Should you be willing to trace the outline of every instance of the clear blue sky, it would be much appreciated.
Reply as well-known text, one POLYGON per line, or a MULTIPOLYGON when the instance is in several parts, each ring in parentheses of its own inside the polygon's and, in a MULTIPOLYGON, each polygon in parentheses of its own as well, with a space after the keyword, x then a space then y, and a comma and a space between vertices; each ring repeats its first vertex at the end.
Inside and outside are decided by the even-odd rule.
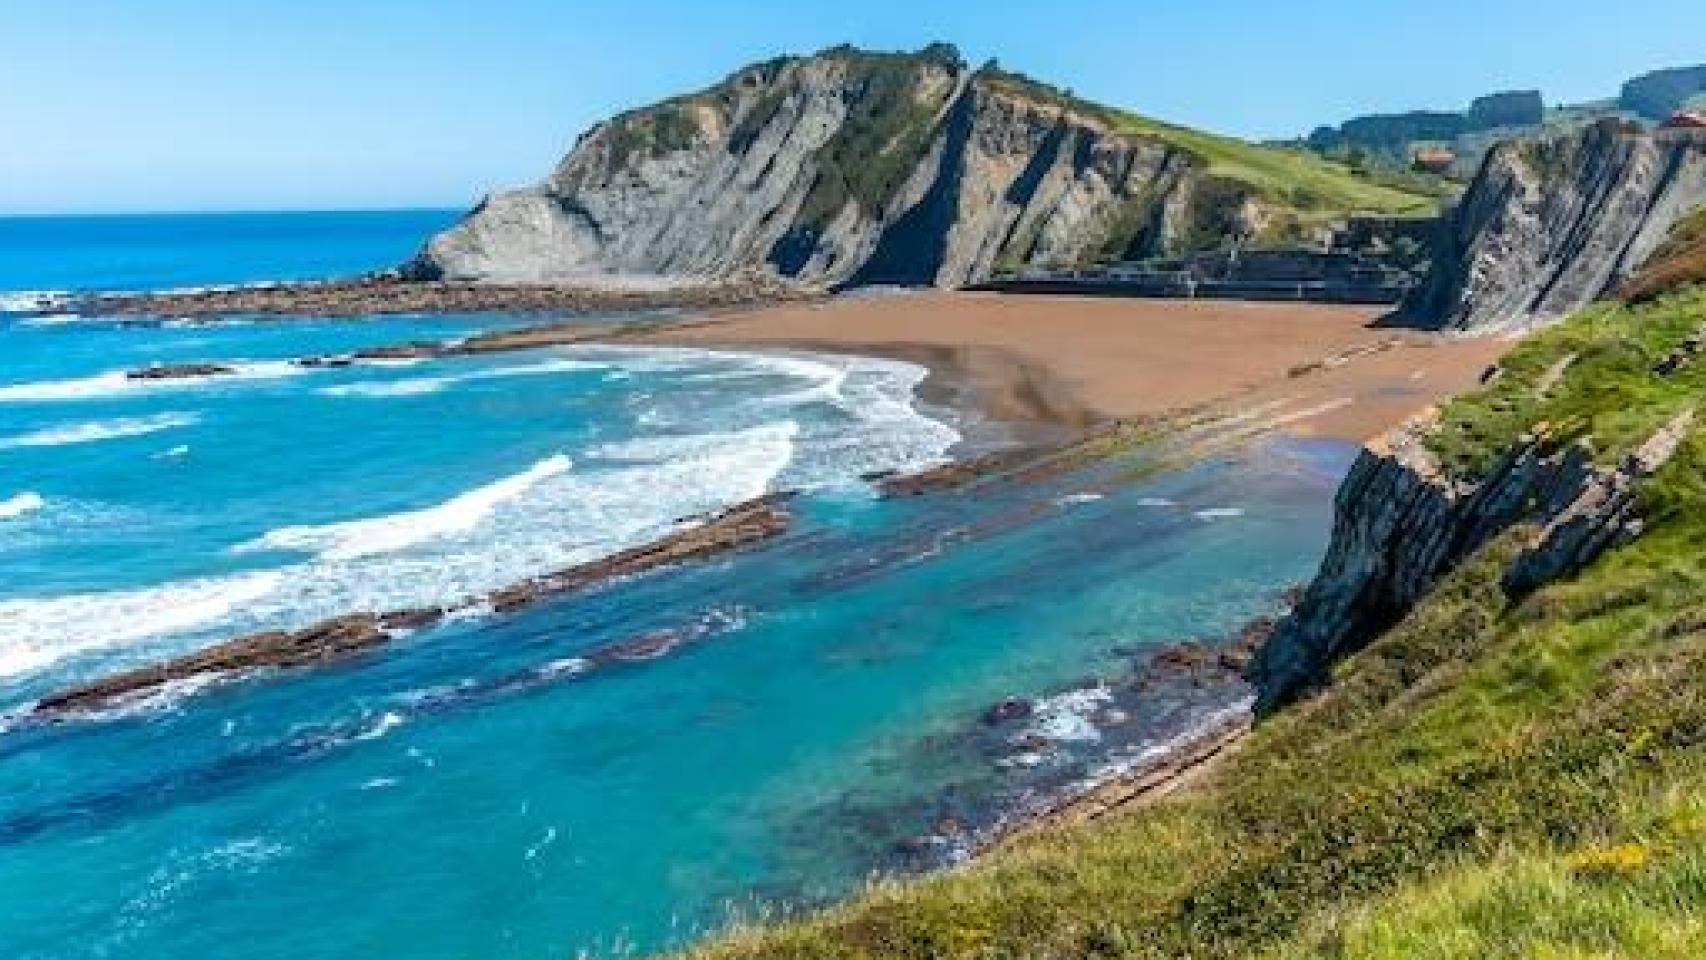
POLYGON ((938 39, 956 42, 973 62, 989 57, 1099 99, 1170 119, 1252 137, 1293 135, 1357 113, 1427 106, 1456 106, 1490 89, 1538 85, 1554 102, 1611 96, 1625 77, 1656 67, 1706 61, 1706 3, 1701 0, 1360 0, 716 0, 462 0, 0 0, 0 212, 459 206, 490 189, 539 178, 585 126, 616 110, 707 84, 745 61, 843 43, 910 49, 938 39))

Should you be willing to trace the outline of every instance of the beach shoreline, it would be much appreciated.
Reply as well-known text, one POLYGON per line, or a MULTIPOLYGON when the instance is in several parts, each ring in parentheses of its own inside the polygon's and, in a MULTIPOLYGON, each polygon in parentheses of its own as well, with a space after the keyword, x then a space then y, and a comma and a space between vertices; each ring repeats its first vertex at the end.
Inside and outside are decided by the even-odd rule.
POLYGON ((1362 443, 1401 422, 1419 410, 1473 387, 1510 345, 1492 338, 1468 339, 1376 327, 1379 309, 1308 304, 1133 300, 975 293, 924 292, 878 297, 843 297, 812 305, 771 305, 637 330, 620 337, 623 342, 736 349, 794 350, 882 357, 921 364, 931 372, 920 392, 923 402, 962 408, 1035 437, 1061 437, 1106 423, 1171 416, 1187 410, 1212 409, 1225 413, 1260 411, 1286 432, 1362 443))
MULTIPOLYGON (((980 443, 970 442, 942 471, 891 481, 890 493, 930 492, 1010 471, 1016 461, 1031 470, 1054 450, 1094 456, 1100 437, 1115 446, 1126 444, 1148 423, 1172 430, 1195 421, 1245 424, 1218 444, 1240 445, 1265 432, 1359 444, 1372 440, 1419 412, 1477 386, 1512 344, 1505 340, 1459 338, 1379 327, 1382 310, 1361 307, 1210 301, 1127 301, 1065 296, 1017 297, 998 294, 929 292, 755 308, 636 332, 623 340, 665 345, 811 352, 881 357, 919 364, 930 372, 918 391, 921 404, 946 408, 986 425, 984 437, 1007 435, 1015 455, 985 454, 988 467, 979 462, 980 443)), ((1230 706, 1158 747, 1145 762, 1074 786, 976 836, 964 856, 976 860, 1044 830, 1082 824, 1161 801, 1209 780, 1239 747, 1253 725, 1248 709, 1230 706)))
MULTIPOLYGON (((930 493, 1002 475, 1019 482, 1110 456, 1158 437, 1173 437, 1175 463, 1191 463, 1273 432, 1359 443, 1475 383, 1509 344, 1386 331, 1373 325, 1378 310, 1301 304, 1142 301, 929 292, 835 299, 812 305, 774 305, 623 322, 555 322, 452 342, 382 345, 352 354, 359 358, 464 356, 565 346, 606 344, 877 357, 917 364, 928 372, 915 397, 928 414, 950 421, 965 437, 948 465, 916 474, 869 478, 887 495, 930 493)), ((326 663, 382 645, 391 627, 427 625, 444 611, 355 614, 360 623, 332 622, 299 634, 237 639, 214 649, 59 692, 39 705, 42 720, 93 712, 175 681, 326 663)), ((1023 811, 978 842, 973 857, 1050 824, 1080 822, 1169 795, 1206 776, 1249 727, 1246 713, 1223 715, 1166 743, 1150 760, 1023 811)), ((143 369, 132 376, 209 376, 214 372, 189 365, 143 369)), ((308 357, 295 363, 337 366, 348 357, 308 357)), ((749 538, 738 536, 711 549, 745 544, 749 538)), ((755 541, 778 532, 771 523, 755 541)))

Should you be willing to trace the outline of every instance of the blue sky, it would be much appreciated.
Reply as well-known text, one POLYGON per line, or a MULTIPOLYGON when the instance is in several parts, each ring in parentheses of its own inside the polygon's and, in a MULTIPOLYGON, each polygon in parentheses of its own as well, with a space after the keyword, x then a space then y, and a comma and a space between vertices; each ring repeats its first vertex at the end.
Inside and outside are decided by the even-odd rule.
POLYGON ((938 39, 956 42, 973 62, 989 57, 1090 96, 1165 118, 1252 137, 1292 135, 1364 111, 1459 105, 1478 93, 1513 86, 1539 86, 1554 101, 1610 96, 1627 76, 1656 67, 1706 61, 1706 4, 1698 0, 1637 0, 1592 4, 1569 0, 1026 0, 697 0, 560 0, 0 0, 4 39, 0 62, 0 212, 460 206, 490 189, 536 179, 594 121, 616 110, 705 85, 746 61, 842 43, 910 49, 938 39))

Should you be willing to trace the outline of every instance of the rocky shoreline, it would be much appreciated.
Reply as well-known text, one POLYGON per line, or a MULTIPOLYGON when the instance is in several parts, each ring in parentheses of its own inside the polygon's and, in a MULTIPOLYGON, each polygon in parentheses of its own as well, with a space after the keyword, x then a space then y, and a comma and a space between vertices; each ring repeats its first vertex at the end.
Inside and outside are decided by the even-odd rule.
POLYGON ((981 758, 990 781, 968 792, 993 794, 985 802, 967 805, 966 784, 955 785, 921 808, 863 810, 858 817, 876 833, 888 833, 898 821, 920 823, 925 829, 898 838, 889 853, 884 868, 921 873, 955 866, 1006 847, 1039 830, 1086 822, 1159 799, 1199 782, 1235 748, 1252 727, 1254 690, 1244 675, 1249 662, 1299 595, 1298 587, 1286 591, 1272 615, 1259 616, 1228 637, 1189 641, 1135 653, 1131 668, 1117 676, 1094 677, 1044 695, 1005 698, 966 718, 962 731, 947 738, 981 758))
POLYGON ((537 314, 731 308, 817 300, 826 294, 820 289, 753 272, 722 280, 655 284, 595 283, 517 283, 405 280, 387 275, 346 280, 149 293, 104 294, 75 298, 53 306, 53 311, 111 317, 165 317, 203 319, 234 316, 302 317, 307 318, 416 314, 443 314, 495 312, 537 314))
MULTIPOLYGON (((787 531, 792 519, 783 496, 770 495, 739 504, 714 515, 684 520, 696 524, 654 541, 603 558, 517 583, 455 606, 344 615, 301 630, 266 632, 243 637, 163 662, 116 674, 51 694, 36 702, 30 716, 47 721, 102 711, 154 693, 169 684, 195 680, 228 678, 262 670, 283 670, 323 665, 373 650, 406 633, 433 626, 454 613, 483 608, 502 614, 603 583, 705 558, 773 538, 787 531)), ((647 646, 664 642, 658 638, 639 638, 620 654, 628 659, 643 658, 647 646)))

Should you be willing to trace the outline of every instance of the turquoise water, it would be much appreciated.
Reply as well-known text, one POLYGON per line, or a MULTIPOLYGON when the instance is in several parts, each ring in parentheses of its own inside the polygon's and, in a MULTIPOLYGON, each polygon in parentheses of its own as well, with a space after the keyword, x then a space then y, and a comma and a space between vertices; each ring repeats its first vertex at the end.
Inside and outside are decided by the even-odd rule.
POLYGON ((461 213, 447 209, 318 213, 241 213, 54 217, 0 217, 0 309, 9 294, 164 289, 240 283, 344 277, 397 265, 415 252, 426 237, 452 223, 461 213))
POLYGON ((892 362, 660 349, 582 348, 305 371, 288 360, 407 339, 452 338, 516 321, 488 316, 143 328, 0 318, 0 717, 0 904, 0 957, 547 957, 670 946, 757 904, 813 904, 849 891, 946 812, 982 819, 1167 735, 1193 709, 1154 693, 1154 710, 1118 731, 1093 710, 1097 676, 1117 685, 1161 643, 1228 634, 1311 570, 1323 545, 1343 449, 1279 443, 1137 483, 1103 467, 1037 483, 895 501, 877 499, 859 476, 939 462, 968 427, 913 400, 923 370, 892 362), (43 728, 20 720, 31 700, 63 684, 254 630, 302 625, 339 612, 447 602, 659 536, 691 515, 780 488, 801 490, 794 528, 774 543, 502 616, 474 614, 337 667, 204 689, 182 687, 90 720, 43 728), (1029 765, 1012 765, 1014 738, 978 722, 989 703, 1014 694, 1043 698, 1029 733, 1047 734, 1059 748, 1029 765), (237 375, 138 386, 122 372, 150 363, 206 360, 235 364, 237 375), (656 659, 610 657, 612 646, 666 630, 677 644, 656 659))

